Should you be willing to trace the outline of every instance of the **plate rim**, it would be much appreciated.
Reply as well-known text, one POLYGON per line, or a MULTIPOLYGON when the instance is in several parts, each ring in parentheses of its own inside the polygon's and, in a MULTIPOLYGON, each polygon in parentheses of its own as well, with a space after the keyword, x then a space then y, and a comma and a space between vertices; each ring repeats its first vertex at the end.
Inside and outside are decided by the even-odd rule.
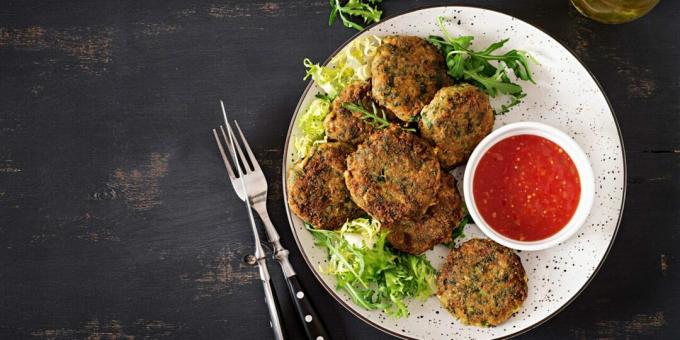
MULTIPOLYGON (((567 301, 554 312, 530 326, 518 331, 498 338, 499 339, 509 339, 528 332, 542 325, 563 311, 577 299, 589 286, 597 275, 607 259, 617 237, 622 220, 626 201, 628 169, 624 142, 622 133, 616 113, 603 87, 593 73, 581 59, 575 54, 573 50, 541 28, 524 20, 503 12, 479 6, 459 5, 432 5, 419 7, 390 16, 379 22, 367 26, 361 31, 354 34, 350 37, 331 53, 323 63, 324 66, 346 46, 367 30, 375 26, 415 12, 437 8, 470 8, 484 10, 511 17, 538 30, 551 38, 564 48, 584 68, 600 90, 609 108, 616 127, 621 147, 623 166, 623 172, 622 201, 615 229, 610 242, 601 260, 593 272, 580 289, 567 301)), ((288 202, 286 162, 294 124, 303 103, 314 82, 310 79, 297 104, 290 121, 285 141, 282 163, 282 190, 284 201, 284 207, 288 218, 289 226, 295 240, 297 247, 310 270, 321 285, 333 298, 337 302, 353 315, 367 324, 387 334, 403 339, 417 339, 390 330, 370 320, 357 312, 347 303, 330 287, 326 283, 314 267, 303 248, 296 232, 288 202)))

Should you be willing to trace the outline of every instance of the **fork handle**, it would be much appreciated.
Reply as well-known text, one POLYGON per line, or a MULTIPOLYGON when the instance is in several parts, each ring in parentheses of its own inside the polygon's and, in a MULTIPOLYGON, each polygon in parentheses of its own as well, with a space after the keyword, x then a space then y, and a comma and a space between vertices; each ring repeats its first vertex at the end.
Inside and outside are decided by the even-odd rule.
POLYGON ((288 288, 300 320, 301 320, 308 339, 315 340, 329 340, 330 338, 326 329, 318 314, 312 304, 311 301, 304 291, 295 274, 286 278, 288 288))
POLYGON ((265 302, 267 306, 269 312, 270 318, 270 325, 274 333, 274 340, 285 340, 285 330, 280 313, 280 307, 276 298, 276 294, 272 285, 270 281, 262 280, 263 287, 265 292, 265 302))

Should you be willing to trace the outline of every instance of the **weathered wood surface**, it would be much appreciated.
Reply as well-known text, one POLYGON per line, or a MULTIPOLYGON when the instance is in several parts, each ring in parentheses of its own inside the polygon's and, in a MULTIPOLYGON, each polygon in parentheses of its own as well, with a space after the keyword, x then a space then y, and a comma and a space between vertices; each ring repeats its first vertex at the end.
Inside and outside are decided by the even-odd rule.
MULTIPOLYGON (((270 336, 262 293, 255 271, 240 261, 252 248, 242 205, 229 188, 209 130, 218 123, 217 98, 223 98, 246 132, 270 182, 270 212, 292 254, 292 258, 332 334, 338 338, 389 338, 354 318, 323 291, 301 259, 288 228, 281 193, 281 150, 291 114, 304 87, 301 59, 322 60, 354 32, 339 26, 327 28, 327 1, 219 1, 194 3, 175 1, 5 1, 0 6, 0 338, 88 339, 225 338, 264 339, 270 336)), ((580 17, 565 0, 533 1, 465 1, 459 2, 503 11, 537 25, 569 46, 595 74, 609 95, 623 131, 628 162, 628 188, 626 209, 619 234, 608 260, 589 288, 562 313, 524 338, 595 338, 680 337, 680 273, 677 248, 680 229, 680 47, 678 43, 680 2, 664 1, 644 19, 621 26, 603 26, 580 17)), ((387 1, 384 6, 387 16, 443 1, 387 1)), ((286 319, 291 336, 299 339, 302 335, 289 308, 286 319)), ((277 266, 271 265, 277 289, 285 293, 277 266)), ((283 304, 290 306, 282 293, 283 304)))

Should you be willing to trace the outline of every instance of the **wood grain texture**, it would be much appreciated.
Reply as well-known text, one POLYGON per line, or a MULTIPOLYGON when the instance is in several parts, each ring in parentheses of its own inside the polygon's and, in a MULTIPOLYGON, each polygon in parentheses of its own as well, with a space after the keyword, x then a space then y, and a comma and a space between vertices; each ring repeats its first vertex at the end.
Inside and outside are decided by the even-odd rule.
MULTIPOLYGON (((281 151, 290 117, 304 88, 302 59, 322 60, 355 32, 339 26, 327 27, 327 1, 94 1, 6 1, 0 4, 0 272, 0 338, 73 339, 155 339, 206 338, 263 339, 271 337, 261 288, 255 270, 241 261, 253 248, 243 207, 229 187, 209 130, 219 123, 218 98, 223 98, 247 135, 270 183, 269 210, 300 277, 334 338, 389 338, 353 317, 326 294, 305 265, 288 230, 281 189, 281 151)), ((565 0, 491 1, 457 2, 506 12, 538 26, 567 45, 593 71, 610 98, 623 132, 628 162, 627 205, 617 240, 602 270, 582 295, 554 319, 523 336, 527 338, 680 338, 680 297, 679 240, 680 230, 680 47, 677 43, 679 2, 664 1, 644 19, 620 26, 604 26, 581 17, 565 0)), ((272 261, 270 268, 292 339, 303 337, 278 267, 272 261)), ((384 7, 387 17, 421 6, 448 3, 440 1, 386 1, 384 7)))

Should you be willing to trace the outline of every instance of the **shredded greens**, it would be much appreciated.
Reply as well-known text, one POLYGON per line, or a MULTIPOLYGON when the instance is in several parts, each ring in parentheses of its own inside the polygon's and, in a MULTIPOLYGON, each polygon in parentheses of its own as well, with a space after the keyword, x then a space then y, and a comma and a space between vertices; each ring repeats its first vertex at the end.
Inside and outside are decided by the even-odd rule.
POLYGON ((313 229, 309 224, 307 227, 314 237, 317 245, 323 247, 328 253, 328 265, 322 271, 335 277, 337 282, 337 288, 346 291, 355 303, 365 309, 370 310, 380 309, 390 316, 399 317, 408 316, 407 300, 411 298, 426 299, 434 293, 435 270, 424 256, 418 256, 397 252, 386 245, 387 231, 380 231, 380 222, 369 218, 359 218, 345 223, 339 231, 313 229))
POLYGON ((306 58, 303 63, 307 70, 304 80, 308 79, 310 77, 315 81, 316 85, 320 87, 329 97, 333 98, 346 86, 354 79, 354 69, 344 63, 338 63, 334 67, 328 66, 324 67, 317 64, 312 63, 311 60, 306 58))
POLYGON ((315 143, 324 139, 325 133, 323 122, 330 109, 330 101, 320 98, 315 98, 306 111, 301 115, 299 125, 300 131, 300 135, 294 139, 295 156, 296 160, 304 158, 315 143))
POLYGON ((348 0, 343 4, 341 0, 328 0, 331 7, 328 23, 330 27, 339 15, 339 17, 345 27, 355 29, 361 31, 365 27, 350 18, 354 17, 363 18, 363 24, 369 24, 373 22, 379 22, 382 15, 382 11, 378 9, 377 4, 382 2, 382 0, 348 0))
POLYGON ((322 66, 308 59, 304 59, 303 63, 307 70, 304 79, 312 78, 317 86, 321 88, 330 98, 334 98, 341 90, 355 80, 366 80, 371 77, 370 68, 370 62, 375 55, 377 48, 381 43, 381 39, 376 36, 367 36, 355 40, 347 46, 333 58, 329 62, 326 66, 322 66))
POLYGON ((434 36, 428 37, 428 41, 440 49, 445 56, 449 75, 456 80, 463 80, 473 83, 482 89, 492 98, 498 95, 506 95, 510 97, 509 101, 501 106, 500 110, 496 110, 497 114, 506 113, 511 107, 520 103, 522 98, 526 95, 523 91, 521 86, 511 80, 508 71, 510 69, 516 78, 534 83, 529 66, 529 61, 536 62, 527 52, 514 49, 503 54, 493 54, 493 52, 503 47, 509 39, 504 39, 490 45, 482 51, 473 51, 470 46, 474 36, 461 36, 454 38, 445 30, 443 17, 438 17, 438 24, 444 37, 434 36))
POLYGON ((366 80, 370 78, 370 62, 382 40, 376 36, 367 36, 355 40, 346 47, 339 53, 325 66, 313 63, 310 59, 304 59, 303 63, 307 70, 304 79, 312 78, 316 85, 324 92, 318 94, 300 118, 300 134, 294 138, 295 155, 295 160, 304 158, 314 144, 324 139, 325 133, 323 126, 323 122, 326 116, 330 111, 330 103, 338 94, 341 90, 355 80, 366 80))

